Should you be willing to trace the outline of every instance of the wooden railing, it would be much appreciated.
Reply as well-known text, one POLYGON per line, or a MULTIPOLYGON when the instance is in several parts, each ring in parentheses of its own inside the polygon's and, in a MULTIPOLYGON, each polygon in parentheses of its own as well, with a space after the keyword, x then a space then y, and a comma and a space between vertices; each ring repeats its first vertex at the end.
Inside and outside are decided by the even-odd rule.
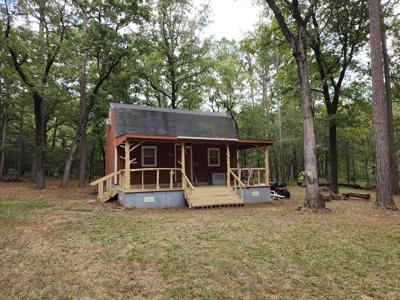
POLYGON ((101 201, 106 201, 106 200, 115 195, 112 195, 113 191, 112 181, 115 176, 119 176, 120 179, 121 177, 121 169, 120 171, 114 172, 107 175, 97 180, 90 183, 91 186, 95 186, 97 185, 98 190, 98 194, 97 198, 101 201))
POLYGON ((145 172, 156 172, 156 176, 155 189, 160 191, 160 173, 168 171, 169 173, 169 188, 171 191, 174 187, 174 178, 175 172, 181 172, 182 178, 182 188, 185 197, 188 202, 189 206, 191 206, 190 198, 194 189, 192 184, 185 173, 181 168, 142 168, 138 169, 129 169, 129 176, 127 176, 126 170, 122 169, 118 171, 107 175, 97 180, 90 183, 91 186, 97 186, 98 190, 98 196, 97 198, 101 201, 106 201, 115 195, 116 192, 121 191, 131 191, 137 188, 132 187, 130 183, 130 173, 141 173, 141 190, 145 190, 144 177, 145 179, 145 172), (113 178, 117 176, 119 181, 114 185, 112 184, 113 178))
POLYGON ((244 172, 247 172, 247 180, 245 181, 245 185, 249 186, 254 185, 260 185, 265 182, 265 168, 231 168, 231 171, 235 172, 236 171, 237 172, 237 176, 242 180, 242 176, 244 172), (262 173, 264 173, 263 176, 262 175, 261 177, 262 173))
POLYGON ((184 172, 181 169, 182 178, 183 176, 184 180, 182 180, 182 188, 184 192, 185 199, 187 200, 190 209, 191 207, 191 197, 193 190, 194 192, 194 187, 184 172))
POLYGON ((130 172, 133 173, 137 172, 141 173, 141 189, 143 190, 145 189, 144 180, 144 176, 145 172, 156 172, 156 181, 155 186, 156 190, 160 190, 160 172, 170 171, 169 172, 169 188, 172 189, 174 184, 173 179, 175 172, 178 172, 182 170, 179 168, 140 168, 138 169, 130 169, 130 172))
POLYGON ((240 191, 240 196, 242 200, 243 198, 243 190, 245 187, 244 183, 241 181, 240 177, 239 177, 234 173, 232 169, 231 168, 230 173, 233 178, 233 184, 234 182, 233 188, 236 192, 238 187, 239 187, 240 191))

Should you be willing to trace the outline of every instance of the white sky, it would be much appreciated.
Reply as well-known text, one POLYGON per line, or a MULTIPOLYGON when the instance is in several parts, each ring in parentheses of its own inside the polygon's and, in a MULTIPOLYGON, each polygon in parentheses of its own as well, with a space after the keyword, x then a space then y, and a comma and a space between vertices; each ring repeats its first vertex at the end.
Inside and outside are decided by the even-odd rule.
POLYGON ((252 0, 194 0, 194 4, 200 4, 210 2, 211 13, 210 14, 210 24, 205 30, 204 34, 207 36, 213 36, 218 39, 224 38, 231 39, 240 40, 246 32, 253 30, 256 23, 258 22, 261 9, 260 5, 254 4, 252 0))

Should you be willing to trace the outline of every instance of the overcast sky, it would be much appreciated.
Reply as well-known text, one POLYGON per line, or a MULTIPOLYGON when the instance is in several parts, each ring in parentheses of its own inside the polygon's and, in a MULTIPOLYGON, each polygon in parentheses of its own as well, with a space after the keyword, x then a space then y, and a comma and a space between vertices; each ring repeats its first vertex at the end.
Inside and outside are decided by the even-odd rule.
MULTIPOLYGON (((253 30, 254 26, 259 19, 259 15, 261 10, 259 6, 253 4, 253 0, 209 0, 211 10, 210 19, 211 23, 205 31, 205 35, 209 36, 212 35, 219 39, 223 37, 230 39, 240 40, 246 32, 253 30)), ((206 3, 207 0, 195 0, 194 3, 206 3)))

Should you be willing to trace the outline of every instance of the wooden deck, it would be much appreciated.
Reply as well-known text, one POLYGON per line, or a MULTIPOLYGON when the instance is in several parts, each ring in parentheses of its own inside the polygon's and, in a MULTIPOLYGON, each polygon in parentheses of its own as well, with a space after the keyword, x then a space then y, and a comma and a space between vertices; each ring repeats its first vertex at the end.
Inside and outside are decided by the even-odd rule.
POLYGON ((239 206, 244 204, 243 199, 240 198, 233 189, 225 186, 196 186, 192 193, 190 201, 192 208, 209 207, 226 206, 234 206, 232 205, 239 206))

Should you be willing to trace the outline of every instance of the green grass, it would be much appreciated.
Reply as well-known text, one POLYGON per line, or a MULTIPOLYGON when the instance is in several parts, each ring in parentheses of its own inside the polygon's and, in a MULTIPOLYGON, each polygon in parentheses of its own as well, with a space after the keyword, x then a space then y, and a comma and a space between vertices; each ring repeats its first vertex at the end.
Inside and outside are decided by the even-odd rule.
MULTIPOLYGON (((87 298, 99 299, 118 298, 181 299, 193 298, 206 299, 246 299, 269 298, 298 299, 359 299, 367 297, 381 299, 400 299, 400 213, 373 209, 373 201, 336 201, 327 204, 333 211, 327 214, 300 213, 293 208, 301 205, 304 189, 293 186, 293 199, 255 206, 193 211, 186 209, 144 210, 121 210, 111 205, 89 204, 84 199, 59 200, 59 190, 50 190, 45 194, 34 191, 0 191, 0 216, 8 226, 3 226, 0 239, 2 255, 0 259, 0 289, 4 290, 6 298, 24 299, 87 298), (23 201, 28 195, 37 197, 35 201, 23 201), (10 200, 9 193, 13 193, 17 200, 10 200), (16 221, 15 215, 24 216, 16 221)), ((87 191, 81 191, 82 199, 87 197, 87 191)))

